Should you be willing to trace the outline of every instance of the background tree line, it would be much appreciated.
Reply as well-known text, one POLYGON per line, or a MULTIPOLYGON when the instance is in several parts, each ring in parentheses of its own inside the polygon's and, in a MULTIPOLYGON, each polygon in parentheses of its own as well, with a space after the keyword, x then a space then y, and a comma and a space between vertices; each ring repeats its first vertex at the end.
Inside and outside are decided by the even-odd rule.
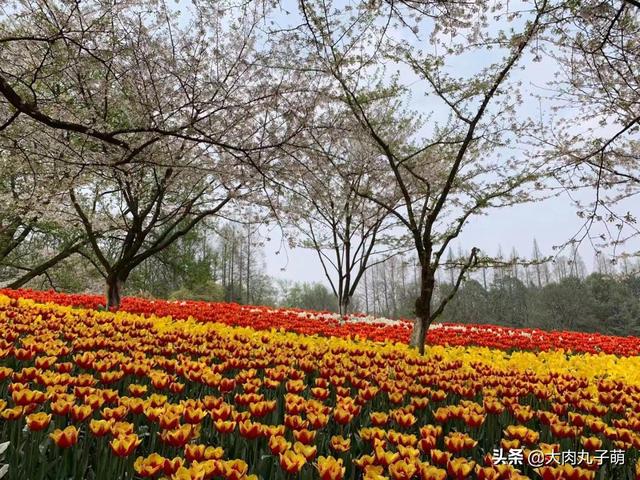
MULTIPOLYGON (((438 321, 461 323, 478 323, 530 328, 562 329, 605 333, 624 336, 640 334, 640 260, 627 257, 614 259, 602 254, 594 256, 592 268, 588 268, 578 252, 574 251, 567 255, 557 255, 551 260, 546 259, 542 262, 532 262, 531 258, 540 257, 536 241, 530 259, 520 258, 514 249, 501 265, 477 268, 460 287, 457 294, 449 303, 438 321)), ((374 267, 369 273, 359 292, 360 307, 376 316, 411 318, 412 314, 412 303, 417 287, 414 261, 397 257, 374 267)), ((456 267, 444 269, 436 284, 436 295, 443 298, 452 290, 456 267)), ((450 258, 456 257, 450 251, 450 258)))

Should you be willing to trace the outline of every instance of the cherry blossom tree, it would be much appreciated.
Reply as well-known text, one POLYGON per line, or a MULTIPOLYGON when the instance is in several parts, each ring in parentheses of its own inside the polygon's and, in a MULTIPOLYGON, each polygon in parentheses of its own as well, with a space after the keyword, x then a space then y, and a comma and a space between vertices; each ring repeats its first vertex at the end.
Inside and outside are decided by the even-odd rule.
POLYGON ((269 43, 260 28, 270 10, 268 2, 188 2, 172 9, 161 0, 142 2, 47 2, 39 0, 24 0, 0 9, 0 109, 3 127, 19 120, 38 123, 43 127, 64 132, 68 142, 89 145, 101 155, 83 156, 83 161, 116 165, 141 161, 139 156, 146 148, 168 137, 204 143, 220 151, 243 157, 285 144, 299 129, 299 120, 306 112, 296 100, 302 85, 297 75, 268 67, 269 43))
POLYGON ((551 27, 542 40, 541 55, 552 59, 557 65, 557 74, 541 97, 552 98, 556 106, 546 126, 536 138, 547 147, 548 159, 559 166, 555 177, 571 195, 584 222, 579 230, 569 243, 573 245, 588 239, 597 251, 611 246, 613 254, 630 239, 639 236, 636 214, 629 206, 640 192, 640 72, 640 3, 634 1, 614 0, 590 0, 576 4, 567 3, 554 10, 550 23, 551 27), (590 193, 580 195, 585 189, 590 193))
MULTIPOLYGON (((516 70, 526 65, 529 50, 544 28, 549 5, 546 1, 522 5, 520 9, 491 2, 458 3, 402 2, 370 2, 344 8, 330 2, 300 0, 299 7, 302 24, 290 38, 305 45, 296 61, 322 72, 334 80, 335 94, 361 127, 361 134, 376 143, 386 173, 376 184, 357 190, 358 194, 384 208, 404 226, 414 246, 420 267, 420 286, 415 305, 416 319, 411 343, 423 352, 426 333, 431 322, 440 315, 480 256, 475 246, 461 263, 451 292, 434 304, 435 275, 452 240, 458 237, 471 217, 487 210, 529 200, 533 196, 522 187, 538 177, 540 165, 509 148, 528 125, 528 120, 519 121, 515 114, 520 100, 516 70), (394 92, 396 98, 409 103, 417 82, 429 108, 427 129, 417 130, 410 142, 398 145, 390 141, 381 129, 380 114, 380 91, 394 92), (449 73, 455 64, 462 76, 449 73), (393 75, 390 68, 398 68, 399 74, 393 75)), ((393 102, 388 102, 389 112, 383 118, 403 119, 393 102)))
POLYGON ((40 275, 47 274, 48 270, 78 252, 84 241, 81 229, 64 221, 64 213, 60 206, 68 184, 57 169, 55 163, 39 152, 46 152, 48 145, 38 141, 43 139, 31 128, 18 129, 17 123, 0 131, 0 274, 5 285, 14 288, 21 287, 40 275))
POLYGON ((44 156, 54 162, 66 188, 58 201, 69 225, 81 226, 86 242, 79 250, 106 280, 109 308, 119 306, 122 287, 134 267, 166 247, 207 217, 216 216, 231 201, 247 194, 277 157, 277 152, 299 134, 309 110, 304 75, 269 66, 271 44, 264 36, 263 26, 272 7, 269 2, 191 2, 171 7, 163 1, 103 3, 25 0, 0 8, 0 115, 3 135, 10 141, 27 128, 47 149, 30 154, 44 156))

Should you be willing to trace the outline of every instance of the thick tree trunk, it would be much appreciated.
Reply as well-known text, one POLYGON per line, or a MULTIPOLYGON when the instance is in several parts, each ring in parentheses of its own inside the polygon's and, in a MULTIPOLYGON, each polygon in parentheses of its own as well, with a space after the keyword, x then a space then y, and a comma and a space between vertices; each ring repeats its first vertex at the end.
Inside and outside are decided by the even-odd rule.
POLYGON ((410 346, 417 347, 420 354, 423 355, 425 350, 425 341, 427 333, 431 323, 431 304, 435 283, 435 278, 428 268, 423 268, 421 279, 420 294, 415 303, 415 307, 416 317, 410 339, 410 346))
POLYGON ((106 282, 107 292, 106 296, 107 298, 107 309, 117 309, 120 307, 121 299, 121 291, 124 284, 125 280, 118 276, 114 275, 107 278, 106 282))

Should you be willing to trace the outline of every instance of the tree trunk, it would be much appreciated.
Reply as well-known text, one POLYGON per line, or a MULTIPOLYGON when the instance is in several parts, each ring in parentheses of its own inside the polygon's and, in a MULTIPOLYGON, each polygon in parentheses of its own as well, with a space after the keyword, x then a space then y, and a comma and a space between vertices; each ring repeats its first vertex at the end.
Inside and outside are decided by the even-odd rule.
POLYGON ((364 286, 365 306, 365 311, 368 315, 369 313, 369 302, 368 287, 367 270, 365 270, 364 273, 364 286))
POLYGON ((347 295, 345 295, 340 299, 339 304, 339 313, 341 317, 345 315, 348 315, 349 311, 350 301, 350 297, 347 295))
POLYGON ((425 341, 427 333, 431 323, 431 302, 434 290, 435 282, 435 277, 428 267, 423 267, 421 273, 420 294, 415 303, 415 307, 416 317, 410 339, 410 346, 417 347, 420 354, 423 355, 425 350, 425 341))
POLYGON ((119 308, 121 301, 121 291, 125 281, 119 276, 115 275, 113 276, 109 276, 106 281, 107 293, 107 309, 111 310, 113 308, 117 310, 119 308))

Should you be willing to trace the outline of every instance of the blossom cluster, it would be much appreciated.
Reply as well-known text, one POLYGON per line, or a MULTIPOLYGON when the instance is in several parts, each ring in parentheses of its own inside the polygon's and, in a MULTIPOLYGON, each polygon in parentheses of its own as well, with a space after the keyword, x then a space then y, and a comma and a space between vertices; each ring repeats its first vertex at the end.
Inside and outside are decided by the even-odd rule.
POLYGON ((561 479, 640 478, 640 357, 603 354, 566 354, 560 351, 533 352, 500 350, 471 346, 431 346, 423 356, 401 344, 314 334, 302 335, 282 329, 257 329, 189 318, 100 311, 0 296, 0 444, 4 445, 0 461, 8 466, 8 479, 143 479, 359 479, 561 479), (494 457, 495 449, 522 450, 525 459, 534 451, 545 455, 544 466, 504 464, 494 457), (595 462, 588 458, 603 450, 622 452, 626 462, 595 462), (589 452, 574 464, 553 460, 569 450, 589 452))

